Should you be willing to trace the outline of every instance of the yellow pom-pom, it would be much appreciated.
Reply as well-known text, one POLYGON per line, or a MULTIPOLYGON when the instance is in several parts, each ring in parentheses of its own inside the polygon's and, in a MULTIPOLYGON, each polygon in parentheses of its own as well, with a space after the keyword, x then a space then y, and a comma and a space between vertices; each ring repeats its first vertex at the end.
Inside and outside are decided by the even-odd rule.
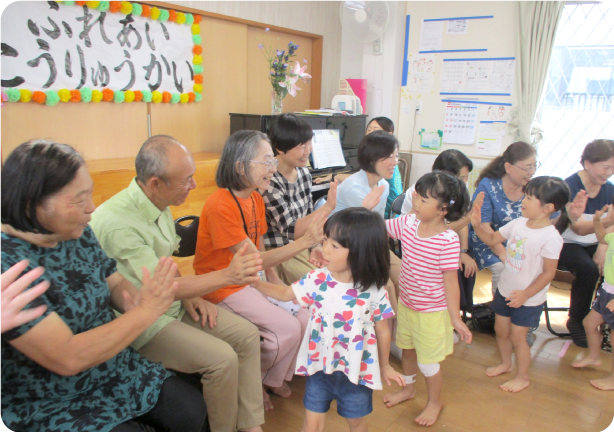
POLYGON ((193 91, 198 93, 202 92, 203 88, 202 84, 195 84, 193 87, 193 91))
POLYGON ((126 1, 122 1, 121 4, 120 12, 126 15, 132 13, 133 8, 131 3, 126 1))
POLYGON ((200 65, 202 63, 203 59, 201 55, 194 55, 193 59, 193 63, 196 65, 200 65))
POLYGON ((93 102, 97 103, 101 101, 103 96, 102 92, 99 90, 92 90, 92 102, 93 102))
POLYGON ((125 98, 125 102, 128 103, 133 102, 135 99, 135 95, 134 91, 130 90, 126 90, 124 94, 125 98))
POLYGON ((152 20, 156 20, 159 18, 160 14, 160 10, 156 7, 152 7, 150 11, 150 17, 152 20))
POLYGON ((186 20, 186 17, 184 13, 182 12, 177 12, 176 23, 179 24, 185 24, 186 20))
POLYGON ((182 93, 180 96, 180 103, 184 104, 189 102, 189 94, 185 93, 182 93))
POLYGON ((88 8, 93 9, 97 9, 100 3, 99 1, 86 1, 86 4, 88 8))
POLYGON ((26 89, 20 89, 20 101, 23 102, 29 102, 32 98, 32 93, 30 90, 26 89))
POLYGON ((153 91, 152 94, 152 102, 157 103, 163 102, 162 101, 162 93, 158 91, 153 91))
POLYGON ((69 102, 71 97, 70 92, 68 89, 62 89, 58 91, 58 95, 60 99, 61 102, 69 102))
POLYGON ((198 24, 194 24, 191 26, 191 30, 193 35, 197 35, 200 34, 200 25, 198 24))

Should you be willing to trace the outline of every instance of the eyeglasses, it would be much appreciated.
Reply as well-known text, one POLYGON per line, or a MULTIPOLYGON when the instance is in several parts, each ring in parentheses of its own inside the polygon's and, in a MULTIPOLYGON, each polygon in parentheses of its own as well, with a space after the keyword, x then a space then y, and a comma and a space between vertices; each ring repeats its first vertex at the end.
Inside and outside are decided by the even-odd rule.
POLYGON ((515 165, 512 164, 512 166, 514 166, 526 172, 530 173, 534 173, 538 170, 541 165, 539 162, 534 165, 530 165, 526 167, 522 167, 515 165))
POLYGON ((265 164, 269 170, 274 169, 278 166, 279 162, 279 160, 275 158, 267 161, 263 161, 251 160, 249 161, 252 162, 261 164, 265 164))

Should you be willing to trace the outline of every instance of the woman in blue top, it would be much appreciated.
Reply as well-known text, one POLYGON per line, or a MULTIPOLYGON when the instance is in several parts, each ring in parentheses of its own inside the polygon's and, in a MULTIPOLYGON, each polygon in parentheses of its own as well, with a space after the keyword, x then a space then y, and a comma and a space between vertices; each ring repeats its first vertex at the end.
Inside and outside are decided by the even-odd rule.
MULTIPOLYGON (((484 203, 481 211, 482 225, 488 232, 494 232, 507 223, 521 216, 522 201, 525 195, 523 191, 524 186, 530 181, 537 169, 535 148, 524 142, 519 141, 510 145, 503 154, 490 162, 482 171, 476 183, 476 189, 473 196, 473 201, 480 192, 484 192, 484 203)), ((487 268, 492 272, 492 288, 493 296, 496 291, 499 279, 504 267, 506 253, 505 244, 498 244, 490 247, 484 244, 477 236, 472 226, 470 226, 469 237, 469 243, 480 270, 487 268)))

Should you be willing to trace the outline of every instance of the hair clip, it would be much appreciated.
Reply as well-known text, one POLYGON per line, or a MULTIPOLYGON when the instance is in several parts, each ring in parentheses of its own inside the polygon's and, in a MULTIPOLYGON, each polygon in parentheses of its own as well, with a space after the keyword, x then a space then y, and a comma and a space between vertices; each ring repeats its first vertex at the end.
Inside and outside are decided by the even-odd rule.
POLYGON ((455 202, 455 200, 450 200, 449 204, 450 203, 452 206, 455 202))

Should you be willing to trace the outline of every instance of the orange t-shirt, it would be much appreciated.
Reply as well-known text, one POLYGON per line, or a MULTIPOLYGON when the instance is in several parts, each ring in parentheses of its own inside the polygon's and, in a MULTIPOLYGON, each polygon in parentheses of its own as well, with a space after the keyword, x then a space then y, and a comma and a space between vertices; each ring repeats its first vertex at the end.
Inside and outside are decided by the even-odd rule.
MULTIPOLYGON (((203 274, 227 268, 234 256, 229 248, 240 243, 246 239, 246 235, 242 217, 236 202, 227 189, 219 189, 206 200, 200 217, 195 256, 193 266, 197 275, 203 274)), ((267 232, 267 225, 265 217, 265 206, 262 196, 255 190, 247 199, 236 197, 241 207, 249 233, 249 237, 255 245, 259 248, 260 237, 267 232)), ((203 296, 204 299, 216 304, 222 301, 227 297, 243 288, 243 285, 230 285, 203 296)))

